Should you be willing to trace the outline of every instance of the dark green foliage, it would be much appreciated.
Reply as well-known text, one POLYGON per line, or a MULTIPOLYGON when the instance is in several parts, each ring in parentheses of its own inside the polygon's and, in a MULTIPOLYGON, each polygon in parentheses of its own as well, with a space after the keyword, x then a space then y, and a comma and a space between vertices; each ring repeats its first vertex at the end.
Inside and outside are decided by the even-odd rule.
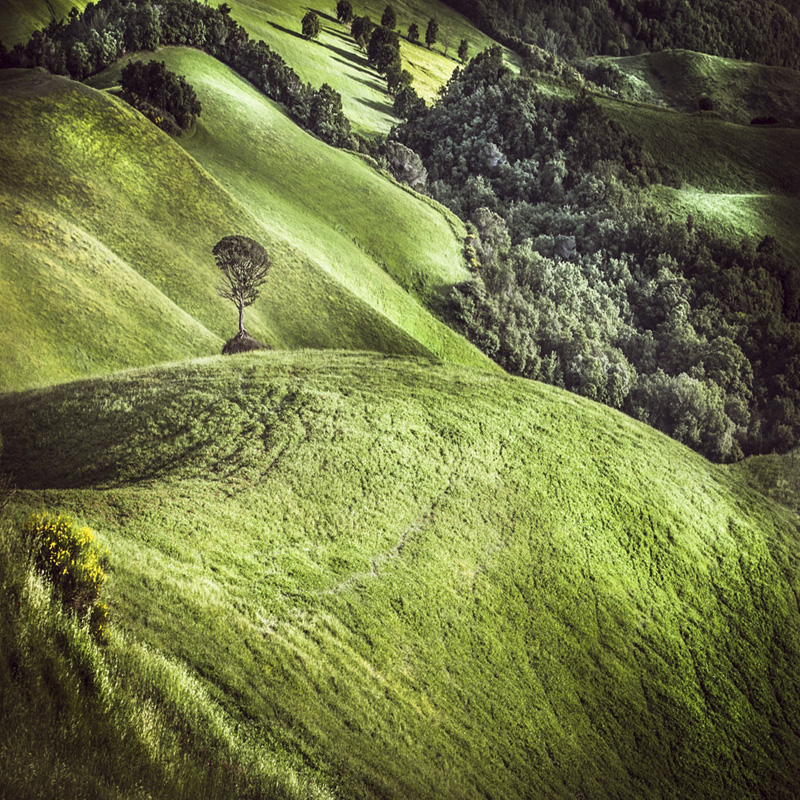
POLYGON ((165 63, 153 61, 148 62, 132 61, 123 68, 121 75, 122 96, 166 131, 177 134, 189 129, 201 112, 202 108, 193 87, 182 76, 178 76, 167 69, 165 63))
POLYGON ((383 26, 378 26, 372 31, 367 49, 367 59, 380 73, 385 74, 393 64, 399 65, 400 58, 399 37, 395 31, 383 26))
POLYGON ((535 3, 507 0, 450 0, 449 4, 462 12, 484 30, 512 46, 524 42, 536 45, 564 57, 599 54, 622 55, 673 48, 679 48, 768 64, 795 67, 800 66, 800 6, 793 0, 700 0, 696 2, 677 2, 673 0, 647 0, 643 2, 617 0, 607 3, 590 0, 543 0, 535 3))
POLYGON ((398 54, 398 58, 391 62, 387 68, 385 74, 387 81, 388 92, 394 96, 404 88, 412 86, 413 77, 409 71, 402 69, 400 59, 398 54))
POLYGON ((704 95, 699 98, 698 105, 699 110, 704 111, 712 111, 714 107, 713 100, 709 97, 704 95))
POLYGON ((339 0, 337 3, 336 14, 339 21, 345 24, 350 23, 354 18, 353 8, 350 0, 339 0))
POLYGON ((732 247, 693 224, 674 223, 643 204, 642 188, 671 176, 646 159, 638 142, 627 136, 588 98, 542 94, 528 78, 514 78, 503 65, 500 50, 483 53, 453 79, 438 104, 395 131, 394 138, 419 153, 428 172, 430 193, 474 225, 472 245, 479 268, 472 283, 458 287, 450 296, 449 317, 483 350, 510 371, 554 383, 623 410, 654 425, 713 458, 726 461, 748 453, 787 449, 800 439, 800 283, 774 240, 732 247))
POLYGON ((320 23, 319 16, 313 11, 308 11, 304 16, 302 20, 302 32, 304 37, 308 39, 317 38, 320 32, 320 23))
POLYGON ((458 49, 458 57, 462 62, 462 63, 467 61, 469 49, 469 43, 467 39, 461 39, 458 49))
POLYGON ((403 119, 412 120, 417 118, 427 112, 427 107, 424 101, 417 93, 412 86, 408 85, 400 88, 397 92, 394 99, 393 107, 397 115, 403 119))
POLYGON ((370 39, 372 32, 376 26, 371 20, 369 16, 365 15, 363 16, 354 18, 351 27, 351 33, 356 42, 362 49, 366 49, 368 43, 370 39))
POLYGON ((218 268, 222 274, 222 281, 218 290, 220 296, 231 301, 237 306, 239 317, 239 334, 244 334, 243 316, 244 308, 253 304, 259 295, 271 265, 271 261, 265 248, 253 239, 239 235, 225 237, 216 243, 212 251, 218 268))
POLYGON ((409 25, 408 32, 408 41, 412 43, 419 43, 419 28, 417 22, 413 22, 409 25))
POLYGON ((421 192, 425 190, 427 179, 427 172, 420 158, 414 151, 398 142, 390 140, 381 145, 380 155, 387 168, 397 180, 407 184, 412 188, 421 192))
POLYGON ((381 18, 381 25, 386 28, 393 30, 397 25, 397 19, 395 10, 393 6, 390 4, 386 6, 381 18))
POLYGON ((439 28, 439 22, 434 18, 429 20, 426 30, 425 39, 426 44, 429 48, 434 44, 435 44, 438 38, 439 28))
MULTIPOLYGON (((16 46, 8 57, 9 66, 26 67, 42 66, 54 73, 67 74, 79 80, 103 70, 127 52, 143 49, 151 50, 168 45, 186 45, 199 48, 233 68, 272 99, 284 104, 293 120, 336 146, 350 147, 355 144, 348 120, 341 111, 341 105, 331 101, 331 97, 318 98, 318 91, 302 82, 296 73, 264 43, 251 40, 244 28, 231 18, 229 7, 223 4, 217 8, 191 0, 168 0, 155 4, 148 0, 132 0, 125 4, 117 0, 101 0, 95 5, 89 4, 84 11, 71 14, 66 22, 52 22, 45 31, 36 31, 27 44, 16 46), (318 117, 326 108, 334 115, 324 120, 318 117)), ((151 117, 158 116, 156 106, 143 98, 136 106, 151 117)))

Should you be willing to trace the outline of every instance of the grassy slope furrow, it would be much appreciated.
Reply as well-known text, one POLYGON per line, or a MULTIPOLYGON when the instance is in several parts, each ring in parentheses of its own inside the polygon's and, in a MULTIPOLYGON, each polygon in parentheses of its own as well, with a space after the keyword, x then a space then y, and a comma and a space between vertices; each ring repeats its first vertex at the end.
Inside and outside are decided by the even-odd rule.
MULTIPOLYGON (((168 359, 182 359, 216 351, 235 323, 235 309, 216 296, 216 271, 209 250, 221 236, 236 232, 252 236, 266 244, 275 261, 261 300, 246 313, 249 330, 275 347, 347 347, 406 353, 434 353, 470 363, 489 363, 463 340, 435 319, 373 262, 393 258, 373 239, 371 258, 360 252, 358 293, 376 303, 374 307, 344 286, 326 259, 348 260, 349 254, 304 245, 326 236, 323 216, 315 220, 313 207, 298 222, 306 238, 293 240, 284 234, 292 225, 292 207, 283 206, 282 224, 272 226, 256 200, 253 214, 168 137, 121 102, 79 84, 40 73, 7 70, 0 84, 3 220, 0 230, 7 248, 2 271, 3 296, 12 312, 6 316, 3 341, 9 343, 0 381, 8 389, 168 359)), ((459 272, 458 242, 450 222, 438 211, 368 170, 357 158, 347 155, 354 196, 379 207, 384 193, 394 198, 395 229, 411 230, 417 218, 441 254, 434 264, 432 286, 459 272)), ((330 151, 334 159, 345 156, 306 136, 273 110, 282 133, 318 144, 317 163, 330 151)), ((294 172, 293 192, 312 195, 312 171, 294 172)), ((415 262, 407 277, 425 286, 427 263, 415 262)), ((267 196, 270 186, 260 183, 257 190, 267 196)))
POLYGON ((795 668, 800 649, 798 518, 749 488, 738 472, 711 464, 662 435, 605 408, 541 385, 418 361, 359 354, 277 353, 150 370, 0 398, 3 465, 16 474, 15 515, 41 506, 66 508, 99 531, 111 551, 113 577, 110 592, 117 627, 187 666, 245 731, 318 767, 320 779, 352 797, 718 797, 735 785, 738 797, 794 797, 799 787, 793 766, 800 758, 800 689, 795 668))

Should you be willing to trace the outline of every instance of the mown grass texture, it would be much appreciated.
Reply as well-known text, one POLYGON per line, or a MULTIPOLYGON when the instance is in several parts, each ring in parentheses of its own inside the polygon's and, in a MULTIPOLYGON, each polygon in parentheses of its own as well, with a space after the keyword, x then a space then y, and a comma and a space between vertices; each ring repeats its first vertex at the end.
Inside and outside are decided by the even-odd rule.
POLYGON ((800 787, 794 766, 800 758, 800 690, 794 665, 800 652, 797 516, 751 489, 737 472, 714 466, 667 438, 613 411, 539 384, 402 358, 308 352, 219 358, 0 398, 4 467, 16 475, 15 516, 43 507, 64 509, 102 534, 112 559, 108 590, 118 629, 186 668, 244 731, 276 752, 316 766, 321 783, 352 797, 722 797, 794 797, 800 787))

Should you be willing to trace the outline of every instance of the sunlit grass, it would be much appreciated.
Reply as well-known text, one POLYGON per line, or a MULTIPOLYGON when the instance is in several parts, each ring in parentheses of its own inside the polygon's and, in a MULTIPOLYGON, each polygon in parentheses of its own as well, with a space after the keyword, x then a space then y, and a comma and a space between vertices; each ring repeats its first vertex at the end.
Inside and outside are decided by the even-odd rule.
POLYGON ((6 71, 0 84, 0 242, 5 250, 0 275, 5 321, 0 335, 6 354, 0 366, 0 386, 8 389, 217 352, 235 329, 235 309, 216 295, 217 276, 210 248, 223 236, 238 232, 263 242, 274 262, 260 301, 246 312, 249 331, 274 347, 337 347, 423 354, 477 364, 489 361, 428 312, 424 304, 441 287, 466 276, 460 241, 464 229, 453 216, 375 172, 356 156, 332 149, 295 127, 282 112, 222 65, 201 53, 172 51, 178 64, 195 67, 208 121, 184 142, 207 166, 207 170, 175 142, 118 100, 61 78, 15 70, 6 71))
POLYGON ((185 667, 243 731, 285 757, 314 765, 321 782, 352 797, 651 797, 720 795, 734 779, 741 797, 789 797, 798 787, 792 765, 800 759, 800 695, 795 667, 800 651, 800 622, 792 588, 797 586, 798 519, 757 493, 733 470, 717 467, 667 438, 609 409, 539 384, 418 361, 370 355, 305 352, 221 358, 0 398, 4 460, 22 489, 12 502, 15 516, 43 507, 64 509, 97 531, 111 552, 109 595, 117 629, 185 667))

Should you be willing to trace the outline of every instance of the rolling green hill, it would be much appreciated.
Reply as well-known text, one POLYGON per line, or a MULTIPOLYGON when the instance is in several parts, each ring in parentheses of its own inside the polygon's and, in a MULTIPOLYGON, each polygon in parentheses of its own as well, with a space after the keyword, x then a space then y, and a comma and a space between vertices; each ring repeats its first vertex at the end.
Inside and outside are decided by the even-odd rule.
POLYGON ((660 52, 627 57, 606 59, 630 75, 648 85, 655 96, 674 109, 686 112, 697 112, 700 98, 706 96, 712 101, 714 111, 726 120, 746 125, 755 117, 773 116, 784 126, 800 126, 800 73, 793 69, 767 66, 683 50, 664 50, 660 52))
MULTIPOLYGON (((415 360, 374 355, 304 352, 217 358, 0 397, 1 463, 21 488, 9 506, 14 520, 41 508, 64 509, 95 529, 110 552, 112 578, 108 592, 118 635, 110 651, 122 687, 141 647, 170 666, 143 672, 143 696, 152 697, 150 731, 178 720, 187 742, 205 725, 206 714, 285 768, 309 771, 316 785, 353 798, 571 798, 796 797, 800 786, 794 765, 800 761, 798 518, 748 487, 737 471, 716 466, 647 427, 606 408, 543 385, 415 360)), ((5 745, 6 763, 40 765, 20 735, 5 745)), ((66 753, 79 725, 70 718, 51 734, 66 753)), ((4 683, 5 702, 24 703, 19 680, 4 683)), ((231 764, 248 763, 242 749, 219 747, 231 764)), ((81 695, 87 708, 97 693, 90 680, 81 695)), ((125 780, 104 767, 97 781, 125 780)), ((23 786, 36 768, 12 776, 23 786)), ((85 762, 101 762, 88 742, 85 762)), ((266 796, 289 796, 283 783, 266 796)))
MULTIPOLYGON (((344 110, 358 132, 367 134, 386 133, 396 120, 383 78, 367 63, 366 56, 356 45, 349 33, 349 27, 338 23, 335 13, 336 2, 314 8, 320 16, 321 32, 317 41, 306 40, 300 34, 302 18, 308 8, 291 0, 231 0, 232 17, 242 24, 254 39, 262 39, 285 59, 302 78, 316 86, 326 82, 342 95, 344 110)), ((456 54, 460 40, 465 37, 470 44, 470 57, 496 43, 473 26, 466 18, 439 0, 398 0, 392 3, 397 13, 398 31, 401 35, 401 56, 404 66, 414 77, 414 88, 430 103, 459 64, 456 54), (440 24, 439 41, 429 50, 424 43, 425 31, 429 19, 436 17, 440 24), (413 21, 419 25, 421 44, 410 44, 406 38, 408 27, 413 21), (448 44, 447 55, 444 44, 446 39, 448 44)), ((357 15, 368 15, 377 24, 387 4, 384 0, 360 0, 352 5, 357 15)), ((517 69, 521 60, 516 54, 506 50, 507 61, 517 69)))
POLYGON ((56 19, 62 19, 66 17, 72 7, 77 7, 82 10, 87 4, 87 0, 0 0, 0 40, 9 49, 17 43, 24 43, 34 31, 47 26, 55 14, 56 19))
MULTIPOLYGON (((349 26, 340 24, 335 16, 335 1, 328 7, 316 9, 322 24, 319 39, 308 41, 300 35, 302 17, 308 9, 291 0, 231 0, 232 18, 243 26, 254 40, 262 40, 283 57, 302 79, 317 87, 326 82, 342 95, 344 110, 355 130, 365 135, 384 134, 397 122, 384 80, 367 62, 365 53, 359 49, 349 33, 349 26)), ((439 0, 402 0, 395 2, 403 65, 413 75, 415 88, 428 102, 433 101, 459 63, 456 54, 461 39, 468 39, 470 57, 495 43, 460 14, 439 0), (439 41, 430 49, 424 45, 426 23, 434 16, 440 23, 439 41), (406 36, 410 22, 416 22, 420 28, 422 44, 410 44, 406 36)), ((17 0, 0 0, 0 38, 7 46, 26 41, 33 31, 50 23, 51 13, 45 0, 32 0, 22 3, 17 0)), ((370 15, 374 22, 379 22, 386 3, 381 0, 367 0, 356 5, 356 13, 370 15)), ((57 0, 53 6, 58 18, 65 16, 73 4, 82 10, 87 4, 85 0, 57 0)), ((505 56, 512 67, 518 70, 521 59, 508 49, 505 56)))
POLYGON ((209 250, 221 236, 240 231, 266 244, 275 262, 261 299, 246 315, 250 331, 275 347, 347 347, 406 353, 432 353, 474 364, 489 362, 437 320, 391 276, 423 298, 463 275, 459 223, 451 216, 376 173, 356 156, 332 149, 295 127, 280 110, 207 55, 182 56, 200 62, 206 77, 200 90, 208 121, 189 142, 206 161, 213 176, 167 136, 112 96, 46 73, 9 70, 0 75, 0 154, 5 168, 0 176, 0 237, 5 251, 0 288, 6 312, 1 336, 5 354, 0 371, 0 386, 10 389, 139 365, 214 353, 233 331, 234 309, 216 296, 216 270, 209 250), (382 208, 391 211, 391 224, 371 227, 382 208), (351 187, 346 200, 332 189, 336 185, 351 187), (248 147, 244 131, 260 131, 248 147))

